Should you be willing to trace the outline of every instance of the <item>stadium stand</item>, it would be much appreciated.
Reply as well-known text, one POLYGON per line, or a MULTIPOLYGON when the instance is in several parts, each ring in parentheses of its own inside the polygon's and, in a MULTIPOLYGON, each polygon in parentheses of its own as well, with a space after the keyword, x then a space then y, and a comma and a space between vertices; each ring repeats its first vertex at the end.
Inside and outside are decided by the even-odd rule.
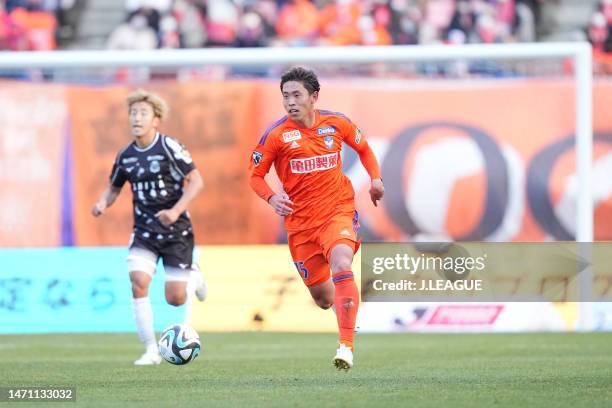
POLYGON ((81 6, 80 1, 76 0, 0 0, 0 49, 17 51, 30 50, 55 50, 58 46, 62 47, 69 43, 74 35, 77 17, 75 13, 81 6))
POLYGON ((612 0, 291 0, 218 0, 214 1, 194 0, 0 0, 0 50, 94 49, 144 49, 167 48, 308 46, 331 45, 450 44, 590 40, 594 49, 594 73, 609 74, 612 70, 612 0))

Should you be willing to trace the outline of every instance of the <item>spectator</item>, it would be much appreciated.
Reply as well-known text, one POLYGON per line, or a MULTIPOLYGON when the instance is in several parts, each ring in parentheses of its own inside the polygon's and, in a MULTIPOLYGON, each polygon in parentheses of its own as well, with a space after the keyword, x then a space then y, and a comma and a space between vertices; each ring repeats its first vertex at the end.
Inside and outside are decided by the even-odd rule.
POLYGON ((391 20, 391 12, 387 5, 376 5, 372 11, 372 15, 365 15, 360 18, 359 25, 362 35, 361 45, 392 45, 392 39, 388 30, 391 20))
POLYGON ((156 48, 158 44, 157 35, 147 24, 147 20, 144 15, 137 13, 130 17, 130 19, 116 28, 111 34, 107 44, 107 48, 118 50, 131 50, 136 49, 143 50, 156 48))
POLYGON ((181 48, 181 43, 177 20, 171 15, 166 15, 161 18, 160 24, 160 31, 159 35, 160 41, 160 48, 181 48))
MULTIPOLYGON (((128 8, 146 14, 150 25, 160 37, 158 46, 169 47, 169 42, 176 43, 176 30, 181 47, 224 46, 254 47, 267 46, 336 45, 368 45, 454 43, 449 37, 453 30, 461 30, 467 43, 490 42, 530 41, 535 39, 533 8, 539 7, 541 0, 259 0, 172 0, 128 0, 128 8), (172 15, 175 21, 168 19, 161 31, 159 21, 164 15, 172 15)), ((45 0, 50 1, 76 1, 72 0, 45 0)), ((603 0, 607 4, 612 0, 603 0)))
POLYGON ((10 45, 10 40, 12 37, 12 33, 14 24, 8 13, 6 13, 4 2, 0 1, 0 50, 13 49, 10 45))
POLYGON ((42 2, 39 0, 30 0, 25 3, 27 8, 21 7, 14 8, 10 14, 10 18, 17 28, 17 31, 21 31, 26 40, 28 50, 52 50, 56 49, 55 32, 57 25, 57 20, 53 14, 42 9, 42 2))
POLYGON ((186 0, 176 0, 173 9, 173 13, 177 21, 182 45, 187 48, 196 48, 203 47, 207 41, 205 22, 206 12, 206 8, 203 4, 199 4, 186 0))
POLYGON ((536 18, 532 9, 522 1, 518 1, 515 7, 516 16, 515 33, 517 40, 523 42, 532 42, 536 40, 536 18))
POLYGON ((236 40, 236 36, 238 20, 238 8, 229 0, 216 0, 207 3, 206 16, 207 46, 230 46, 234 44, 236 40))
POLYGON ((291 45, 307 45, 312 44, 318 33, 319 12, 312 2, 308 0, 290 0, 282 6, 276 24, 276 31, 279 37, 291 45))
POLYGON ((125 6, 128 12, 132 13, 139 10, 143 8, 148 8, 155 9, 158 13, 162 14, 166 14, 171 10, 173 1, 171 0, 125 0, 125 6))
POLYGON ((355 45, 361 43, 361 33, 358 24, 359 19, 362 13, 362 4, 355 0, 338 0, 328 4, 323 8, 322 12, 320 29, 323 43, 331 45, 355 45))
POLYGON ((268 39, 266 38, 263 20, 259 14, 253 11, 248 11, 240 18, 239 30, 237 38, 236 46, 241 47, 263 47, 268 45, 268 39))
POLYGON ((491 16, 487 14, 479 16, 476 26, 475 33, 477 37, 477 42, 484 43, 491 43, 500 42, 500 36, 498 35, 498 31, 499 27, 495 19, 491 16))
POLYGON ((265 37, 269 40, 273 37, 277 37, 276 27, 275 29, 277 19, 278 9, 275 0, 260 0, 262 1, 257 1, 251 6, 253 11, 257 12, 262 19, 263 28, 265 37))
POLYGON ((147 25, 156 33, 160 33, 160 23, 161 15, 159 11, 155 8, 148 6, 144 6, 129 14, 128 19, 137 14, 144 16, 146 19, 147 25))
POLYGON ((454 30, 458 30, 464 33, 467 42, 471 42, 470 39, 474 36, 475 23, 476 17, 471 5, 468 0, 459 0, 457 3, 456 8, 447 31, 446 37, 448 38, 448 33, 454 30))
POLYGON ((397 2, 392 2, 392 9, 394 12, 392 22, 391 34, 395 44, 419 44, 419 32, 423 17, 422 9, 415 4, 411 3, 412 4, 397 2))

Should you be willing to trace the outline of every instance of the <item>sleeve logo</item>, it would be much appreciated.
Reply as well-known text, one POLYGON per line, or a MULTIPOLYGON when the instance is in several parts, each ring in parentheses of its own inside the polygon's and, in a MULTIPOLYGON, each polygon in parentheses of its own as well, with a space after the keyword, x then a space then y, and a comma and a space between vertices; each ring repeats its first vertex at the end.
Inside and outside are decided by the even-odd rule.
POLYGON ((190 153, 179 143, 175 140, 167 136, 166 141, 167 146, 173 151, 175 158, 183 161, 188 164, 191 164, 193 160, 192 159, 190 153))
POLYGON ((252 160, 254 165, 257 166, 261 163, 261 161, 263 158, 263 154, 257 151, 253 151, 252 156, 252 160))
POLYGON ((361 140, 362 134, 361 130, 358 128, 356 129, 355 138, 355 143, 358 144, 359 144, 361 140))

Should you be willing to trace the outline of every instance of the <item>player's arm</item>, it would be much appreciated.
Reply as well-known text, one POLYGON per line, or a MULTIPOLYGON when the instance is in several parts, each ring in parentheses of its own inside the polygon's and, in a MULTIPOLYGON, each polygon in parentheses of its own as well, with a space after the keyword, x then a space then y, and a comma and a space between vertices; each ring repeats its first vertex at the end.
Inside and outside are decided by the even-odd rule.
POLYGON ((293 210, 291 207, 293 203, 284 191, 278 194, 274 192, 265 180, 265 176, 269 171, 272 164, 276 158, 276 152, 273 145, 273 140, 266 140, 263 144, 259 144, 253 152, 251 159, 251 171, 250 185, 257 195, 267 202, 275 211, 278 215, 285 216, 291 214, 293 210))
POLYGON ((121 191, 121 187, 114 186, 111 182, 108 185, 101 195, 98 201, 94 205, 92 209, 92 215, 97 217, 104 214, 105 210, 113 204, 119 195, 121 191))
POLYGON ((382 181, 380 167, 376 158, 364 135, 362 134, 361 130, 352 124, 350 124, 344 138, 344 142, 352 148, 358 153, 361 162, 371 179, 371 184, 369 192, 374 205, 377 206, 378 200, 382 199, 384 192, 384 185, 382 181))
POLYGON ((183 189, 183 193, 181 197, 172 208, 163 210, 156 213, 156 216, 164 226, 169 226, 175 222, 182 213, 186 211, 188 206, 191 202, 203 188, 204 184, 201 174, 195 167, 184 178, 186 184, 183 189))
POLYGON ((109 183, 101 195, 99 199, 94 205, 92 209, 92 215, 97 217, 105 213, 105 210, 113 204, 119 195, 123 186, 127 180, 127 177, 120 164, 121 152, 117 157, 113 165, 110 177, 109 183))

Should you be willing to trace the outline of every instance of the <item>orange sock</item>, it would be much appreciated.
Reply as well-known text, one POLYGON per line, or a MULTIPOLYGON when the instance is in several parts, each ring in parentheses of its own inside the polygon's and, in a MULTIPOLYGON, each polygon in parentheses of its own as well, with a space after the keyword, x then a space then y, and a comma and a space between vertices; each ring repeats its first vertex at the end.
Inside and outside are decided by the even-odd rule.
POLYGON ((359 305, 359 295, 357 287, 355 283, 352 271, 348 270, 335 273, 332 277, 335 288, 334 303, 338 323, 340 343, 342 343, 349 347, 353 348, 353 344, 356 318, 359 305))

